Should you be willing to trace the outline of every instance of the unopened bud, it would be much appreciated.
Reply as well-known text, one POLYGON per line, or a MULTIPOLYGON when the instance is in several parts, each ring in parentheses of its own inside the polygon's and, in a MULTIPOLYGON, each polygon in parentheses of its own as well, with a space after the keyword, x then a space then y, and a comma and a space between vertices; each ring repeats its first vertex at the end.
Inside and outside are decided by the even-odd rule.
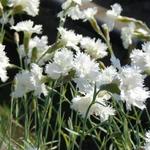
POLYGON ((15 43, 18 45, 20 40, 19 37, 19 35, 16 31, 14 34, 15 43))
POLYGON ((31 61, 34 62, 36 61, 37 57, 37 48, 36 47, 32 49, 32 54, 31 61))
POLYGON ((108 27, 108 25, 107 24, 103 24, 102 27, 104 30, 109 30, 108 27))
POLYGON ((0 1, 0 16, 3 12, 3 7, 0 1))

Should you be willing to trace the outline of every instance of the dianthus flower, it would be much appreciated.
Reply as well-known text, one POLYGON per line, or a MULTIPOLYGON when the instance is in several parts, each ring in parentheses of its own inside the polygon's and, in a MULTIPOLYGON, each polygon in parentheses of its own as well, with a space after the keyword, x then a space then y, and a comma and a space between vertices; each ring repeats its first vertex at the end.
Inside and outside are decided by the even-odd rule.
POLYGON ((13 93, 12 92, 12 96, 17 98, 20 97, 25 96, 23 95, 29 92, 33 91, 35 96, 39 96, 43 93, 45 95, 47 95, 47 92, 45 84, 43 83, 42 82, 43 75, 42 74, 42 68, 41 68, 36 64, 32 64, 31 67, 31 71, 25 70, 16 74, 15 79, 15 89, 13 93))
POLYGON ((5 82, 8 78, 6 69, 9 65, 9 59, 6 55, 4 51, 5 47, 4 45, 0 44, 0 80, 1 78, 2 82, 5 82))
POLYGON ((92 39, 88 37, 85 37, 84 39, 83 37, 80 43, 81 45, 81 49, 82 47, 85 51, 87 53, 94 58, 102 58, 106 56, 108 55, 106 54, 108 54, 106 50, 107 50, 107 48, 106 44, 102 43, 102 42, 99 38, 98 40, 92 39))
POLYGON ((127 27, 123 27, 121 30, 121 37, 123 44, 124 48, 126 48, 126 49, 132 44, 132 40, 133 34, 135 30, 135 24, 134 23, 130 23, 127 27))
MULTIPOLYGON (((34 59, 38 60, 43 53, 47 50, 49 46, 48 45, 48 38, 47 36, 43 36, 40 38, 36 36, 35 37, 30 39, 29 44, 29 50, 27 55, 28 57, 28 63, 31 63, 31 60, 33 56, 33 51, 35 48, 35 54, 34 54, 36 58, 34 59)), ((18 51, 21 57, 25 57, 26 55, 24 48, 24 45, 20 45, 19 48, 19 50, 18 51)), ((40 60, 39 64, 43 65, 42 64, 46 61, 50 59, 46 58, 50 55, 47 54, 41 59, 43 60, 40 60)))
POLYGON ((135 106, 141 109, 143 109, 145 108, 145 104, 144 104, 146 100, 149 96, 149 92, 147 90, 144 86, 144 80, 145 76, 141 75, 141 70, 137 69, 139 68, 127 66, 123 68, 122 69, 122 70, 118 76, 119 77, 120 83, 119 87, 121 92, 120 94, 121 100, 125 101, 126 103, 127 109, 131 109, 131 105, 135 106))
POLYGON ((100 73, 99 70, 99 64, 94 61, 94 60, 90 58, 90 56, 84 53, 80 52, 79 51, 75 57, 74 62, 74 68, 76 72, 76 76, 79 78, 83 78, 90 81, 94 82, 97 81, 98 78, 100 73))
POLYGON ((14 26, 11 27, 11 29, 13 29, 17 31, 18 32, 22 31, 24 32, 31 33, 29 34, 35 33, 40 34, 42 29, 42 25, 37 25, 33 26, 34 24, 34 22, 30 20, 26 20, 28 21, 22 21, 18 23, 14 26))
POLYGON ((59 26, 58 30, 60 34, 60 39, 62 43, 68 47, 73 47, 73 48, 77 46, 79 43, 82 37, 82 35, 76 34, 73 32, 75 31, 69 30, 64 29, 66 28, 60 27, 59 26))
POLYGON ((46 71, 45 71, 48 75, 50 77, 53 79, 57 79, 61 76, 63 76, 67 75, 69 71, 73 68, 73 53, 67 49, 65 47, 64 49, 60 49, 62 50, 56 52, 53 59, 54 60, 51 64, 51 61, 50 63, 46 65, 46 71))
POLYGON ((136 66, 139 67, 142 72, 148 71, 149 73, 150 67, 150 60, 149 62, 150 58, 150 42, 147 42, 142 45, 142 49, 141 50, 139 49, 134 49, 130 55, 131 60, 131 64, 136 66))
POLYGON ((39 9, 40 0, 9 0, 8 3, 8 4, 10 7, 14 7, 15 8, 20 7, 20 9, 24 11, 29 15, 33 16, 33 17, 37 15, 38 15, 39 9))
POLYGON ((101 121, 103 121, 107 120, 110 115, 114 115, 115 111, 112 107, 106 104, 106 101, 110 99, 110 95, 106 92, 104 91, 100 91, 100 95, 99 93, 98 95, 94 101, 93 103, 93 97, 92 93, 90 93, 84 96, 78 96, 73 98, 71 108, 75 110, 81 114, 83 118, 84 117, 86 116, 86 113, 88 118, 89 117, 91 116, 89 115, 93 115, 100 116, 101 121), (89 112, 87 113, 87 112, 89 108, 89 112), (91 108, 90 106, 91 104, 91 108))
POLYGON ((112 30, 114 28, 115 22, 115 21, 120 14, 121 14, 122 10, 122 8, 120 4, 116 3, 112 5, 111 6, 112 9, 107 11, 106 14, 108 18, 107 22, 106 22, 110 30, 112 30))

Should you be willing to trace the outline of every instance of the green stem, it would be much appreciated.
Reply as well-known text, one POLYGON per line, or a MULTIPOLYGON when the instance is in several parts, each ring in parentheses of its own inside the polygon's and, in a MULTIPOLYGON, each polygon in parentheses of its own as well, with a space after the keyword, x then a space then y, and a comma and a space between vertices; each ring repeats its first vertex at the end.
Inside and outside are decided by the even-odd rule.
POLYGON ((81 133, 81 138, 79 146, 79 150, 82 150, 82 144, 85 137, 86 121, 87 123, 88 116, 90 109, 95 102, 97 94, 99 93, 97 92, 96 91, 96 85, 95 85, 93 97, 93 99, 86 112, 83 123, 83 129, 81 133))
POLYGON ((107 46, 110 53, 110 55, 114 55, 115 56, 113 52, 113 50, 110 42, 109 31, 107 30, 105 30, 105 34, 104 34, 97 23, 96 19, 94 18, 90 20, 89 20, 91 25, 96 32, 101 36, 106 43, 107 46))
POLYGON ((23 98, 24 102, 25 116, 25 141, 27 141, 29 136, 28 127, 29 122, 28 115, 28 101, 27 96, 24 96, 24 100, 23 98))
POLYGON ((37 61, 36 63, 40 63, 39 62, 47 53, 51 53, 65 46, 60 42, 58 42, 54 43, 50 48, 49 46, 48 50, 43 53, 37 61))

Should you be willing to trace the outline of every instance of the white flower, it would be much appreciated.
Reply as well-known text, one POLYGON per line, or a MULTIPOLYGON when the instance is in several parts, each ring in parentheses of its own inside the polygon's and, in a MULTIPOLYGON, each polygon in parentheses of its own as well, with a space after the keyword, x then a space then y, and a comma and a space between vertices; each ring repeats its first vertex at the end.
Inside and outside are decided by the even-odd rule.
POLYGON ((48 37, 46 36, 41 36, 41 38, 40 38, 36 36, 35 37, 31 39, 29 44, 30 46, 28 47, 35 48, 36 47, 40 53, 42 51, 43 54, 43 50, 44 52, 48 47, 48 37))
POLYGON ((123 44, 124 48, 127 49, 132 43, 132 37, 135 30, 135 24, 134 23, 130 23, 127 27, 123 27, 121 30, 121 37, 123 44))
POLYGON ((9 0, 8 2, 10 7, 21 7, 23 11, 27 12, 27 14, 33 16, 33 17, 37 15, 39 11, 39 8, 40 0, 9 0))
POLYGON ((89 2, 93 0, 69 0, 65 1, 62 5, 62 9, 64 10, 70 7, 72 3, 75 3, 77 5, 82 5, 82 3, 89 2))
POLYGON ((122 68, 122 70, 118 76, 119 77, 120 83, 119 87, 121 91, 121 100, 126 102, 127 109, 131 109, 131 105, 135 106, 141 109, 143 109, 145 108, 145 104, 144 104, 146 100, 149 96, 149 90, 148 92, 146 88, 144 88, 144 84, 143 86, 145 76, 142 75, 140 70, 135 67, 125 66, 127 67, 122 68))
POLYGON ((24 31, 22 32, 32 33, 30 34, 35 33, 40 34, 42 29, 42 25, 36 25, 33 27, 34 22, 30 20, 26 20, 28 21, 22 21, 18 23, 14 26, 11 27, 11 29, 13 29, 17 31, 17 32, 24 31))
POLYGON ((46 65, 45 71, 48 76, 53 79, 58 79, 61 75, 63 71, 62 70, 61 66, 60 66, 54 62, 52 63, 50 63, 46 65))
POLYGON ((62 5, 62 9, 64 10, 69 8, 73 2, 78 5, 81 5, 81 0, 66 0, 62 5))
POLYGON ((12 96, 16 98, 24 96, 24 94, 25 94, 33 90, 34 88, 34 87, 31 82, 30 80, 31 76, 30 72, 26 70, 27 71, 23 71, 17 74, 16 73, 15 80, 15 90, 12 94, 12 96))
POLYGON ((9 59, 6 55, 4 51, 5 47, 4 45, 0 44, 0 80, 1 78, 2 82, 5 82, 8 78, 7 74, 6 69, 9 65, 9 59))
POLYGON ((110 84, 117 79, 117 74, 118 76, 117 70, 112 66, 110 66, 101 71, 101 74, 99 76, 99 80, 98 78, 97 85, 101 86, 99 85, 110 84))
MULTIPOLYGON (((38 60, 40 57, 49 47, 47 44, 48 44, 48 38, 47 36, 43 36, 40 38, 36 36, 35 37, 30 39, 29 44, 29 50, 27 56, 28 54, 28 63, 31 63, 31 60, 34 47, 36 50, 36 59, 38 60)), ((26 56, 25 50, 24 49, 24 45, 20 45, 19 48, 18 53, 19 51, 19 53, 22 58, 26 56)), ((48 56, 44 56, 40 62, 38 64, 42 65, 45 61, 50 60, 46 57, 48 56)), ((46 55, 48 55, 47 53, 46 55)))
POLYGON ((131 109, 131 105, 135 106, 142 110, 143 109, 145 108, 145 102, 146 100, 149 96, 149 92, 147 91, 148 90, 142 87, 135 87, 135 88, 128 90, 122 88, 121 93, 121 99, 124 101, 126 101, 126 105, 127 109, 131 110, 129 109, 131 109))
POLYGON ((108 18, 108 20, 106 20, 106 22, 108 26, 108 27, 110 30, 110 32, 113 28, 115 24, 115 21, 120 14, 121 14, 122 10, 122 8, 120 4, 116 3, 111 6, 112 10, 108 10, 106 13, 106 14, 108 18))
POLYGON ((142 45, 142 49, 145 53, 145 70, 147 71, 148 70, 149 72, 150 68, 150 42, 147 42, 142 45))
POLYGON ((120 70, 121 68, 121 64, 119 59, 117 58, 112 54, 110 60, 112 65, 116 68, 120 70))
POLYGON ((75 55, 74 64, 74 68, 76 77, 72 80, 77 84, 77 87, 80 93, 81 93, 85 94, 91 92, 89 91, 94 91, 94 87, 95 83, 99 78, 100 73, 99 71, 99 67, 98 63, 96 63, 92 58, 91 60, 90 56, 84 53, 78 52, 76 56, 75 55))
MULTIPOLYGON (((32 53, 31 49, 36 48, 37 52, 36 55, 37 59, 36 57, 37 61, 48 49, 49 48, 48 43, 48 37, 47 36, 43 36, 40 38, 36 36, 34 38, 30 40, 29 45, 30 57, 31 55, 31 51, 32 53)), ((44 63, 50 59, 50 54, 45 54, 43 58, 39 60, 41 61, 38 62, 39 65, 43 65, 44 63)))
POLYGON ((80 41, 82 37, 82 35, 75 34, 74 31, 70 30, 66 30, 65 28, 61 27, 59 27, 58 30, 60 34, 61 38, 60 36, 62 42, 65 43, 63 44, 69 47, 74 47, 72 48, 76 47, 76 44, 77 46, 80 41))
POLYGON ((44 95, 47 95, 46 85, 45 87, 44 83, 41 83, 41 81, 43 77, 42 73, 42 69, 37 65, 36 64, 32 64, 31 67, 31 71, 25 70, 19 73, 15 76, 15 90, 12 94, 12 96, 17 98, 20 97, 25 96, 23 95, 29 92, 34 91, 34 95, 36 96, 40 96, 43 92, 44 95))
POLYGON ((99 64, 95 62, 95 61, 90 58, 90 56, 84 53, 78 52, 74 60, 74 68, 76 72, 77 77, 79 78, 83 78, 92 82, 98 81, 97 80, 98 78, 100 73, 99 70, 99 64))
POLYGON ((96 77, 95 75, 95 79, 91 80, 88 79, 90 78, 82 77, 75 78, 73 81, 78 85, 76 85, 80 93, 85 94, 86 94, 92 91, 94 92, 95 82, 96 84, 96 86, 99 90, 100 86, 107 84, 115 83, 117 84, 116 80, 117 81, 118 81, 117 78, 117 71, 113 66, 109 66, 111 67, 108 67, 100 72, 97 72, 96 77))
POLYGON ((84 78, 76 78, 72 80, 76 83, 76 84, 78 91, 83 94, 86 94, 92 91, 94 91, 94 85, 93 81, 92 83, 84 78))
POLYGON ((85 21, 93 19, 97 12, 97 8, 95 7, 93 8, 88 8, 84 10, 83 9, 83 13, 84 21, 85 21))
MULTIPOLYGON (((75 5, 74 7, 70 7, 67 11, 66 13, 69 18, 70 16, 73 20, 77 20, 81 19, 85 21, 93 19, 97 12, 97 8, 93 7, 95 8, 88 8, 81 11, 79 7, 79 5, 75 5)), ((59 15, 59 17, 62 17, 62 11, 59 15)))
POLYGON ((107 50, 107 48, 106 44, 102 43, 100 39, 97 40, 89 38, 90 37, 84 37, 86 38, 82 38, 81 43, 80 41, 81 46, 85 51, 86 52, 94 58, 102 58, 106 56, 108 54, 106 50, 107 50))
POLYGON ((106 101, 110 99, 110 95, 109 97, 108 93, 101 91, 103 93, 101 94, 100 94, 96 97, 95 102, 91 105, 91 103, 92 103, 93 99, 93 95, 90 93, 86 95, 81 97, 82 96, 78 96, 73 98, 71 108, 75 110, 80 113, 83 117, 85 117, 88 110, 88 108, 89 110, 88 114, 87 115, 88 118, 91 114, 92 115, 100 116, 101 120, 102 121, 103 121, 107 120, 110 115, 114 115, 115 112, 113 108, 106 104, 106 101), (90 106, 90 105, 92 106, 90 107, 90 106), (89 108, 89 107, 91 108, 89 109, 89 108))
POLYGON ((34 87, 33 91, 34 89, 34 95, 39 96, 43 93, 46 97, 47 93, 46 87, 44 83, 42 83, 43 75, 42 76, 43 69, 41 68, 36 64, 31 64, 31 76, 30 80, 32 83, 34 87))
POLYGON ((150 131, 147 131, 145 135, 145 140, 146 142, 144 146, 144 150, 150 150, 150 131))
POLYGON ((116 3, 112 5, 111 6, 112 10, 108 10, 107 13, 107 15, 114 17, 116 17, 120 15, 122 11, 122 8, 120 4, 116 3))
POLYGON ((67 12, 67 16, 72 18, 73 20, 77 20, 85 18, 84 17, 83 12, 80 10, 79 5, 74 6, 76 7, 70 7, 68 11, 67 12))
POLYGON ((145 52, 149 52, 150 54, 150 42, 144 42, 146 43, 142 44, 142 50, 145 52))
POLYGON ((130 55, 131 60, 131 64, 132 64, 140 68, 142 72, 147 71, 149 71, 150 69, 150 60, 149 62, 150 58, 150 42, 147 42, 142 45, 142 50, 136 49, 134 49, 130 55))
POLYGON ((46 67, 46 72, 50 78, 51 77, 53 79, 58 79, 61 75, 63 76, 68 75, 68 73, 73 67, 73 53, 67 49, 65 47, 64 49, 60 49, 62 50, 56 52, 54 56, 54 62, 52 63, 47 64, 46 67))
POLYGON ((72 0, 69 0, 65 1, 62 5, 62 9, 64 10, 70 7, 70 6, 72 2, 72 0))
POLYGON ((145 69, 146 71, 146 58, 145 60, 146 56, 146 52, 145 54, 142 50, 136 49, 135 49, 131 52, 130 56, 131 60, 131 64, 136 66, 140 68, 140 70, 144 71, 145 69))

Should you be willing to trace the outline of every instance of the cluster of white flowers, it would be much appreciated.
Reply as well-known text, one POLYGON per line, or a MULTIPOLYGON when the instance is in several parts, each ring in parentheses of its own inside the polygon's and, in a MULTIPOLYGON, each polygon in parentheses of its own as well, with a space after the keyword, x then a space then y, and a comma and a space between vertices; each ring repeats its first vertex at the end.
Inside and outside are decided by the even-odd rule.
POLYGON ((5 47, 4 45, 0 44, 0 77, 1 81, 5 82, 8 78, 6 69, 9 65, 9 59, 6 55, 4 51, 5 47))
POLYGON ((120 4, 116 3, 111 6, 112 9, 107 11, 106 14, 108 18, 106 22, 110 31, 114 28, 115 23, 115 19, 116 20, 119 15, 120 17, 121 11, 122 13, 122 8, 120 4))
MULTIPOLYGON (((115 69, 110 67, 110 69, 107 68, 106 71, 105 71, 101 73, 99 68, 99 64, 94 61, 96 60, 89 58, 91 57, 87 54, 82 52, 78 52, 74 54, 69 50, 65 48, 55 52, 54 56, 53 61, 46 65, 46 69, 45 71, 49 77, 53 79, 57 79, 61 76, 69 75, 68 74, 68 73, 72 68, 75 72, 75 77, 73 80, 77 85, 79 92, 84 94, 84 96, 78 96, 74 98, 73 98, 71 107, 82 114, 82 116, 85 116, 86 112, 87 112, 88 108, 92 102, 93 95, 92 94, 94 90, 94 85, 99 79, 101 74, 103 74, 103 77, 107 78, 106 75, 109 76, 108 79, 106 79, 105 83, 111 83, 115 75, 116 71, 115 69), (113 70, 112 73, 113 74, 109 73, 109 70, 113 70), (110 75, 113 78, 109 79, 110 75)), ((109 99, 110 99, 110 94, 108 97, 108 92, 106 95, 106 93, 102 96, 100 93, 95 102, 90 109, 89 115, 99 115, 102 121, 103 121, 107 120, 110 115, 114 115, 114 109, 108 105, 107 105, 105 101, 109 99)))
POLYGON ((92 115, 100 116, 101 120, 102 121, 103 121, 107 120, 110 115, 114 115, 115 114, 115 110, 113 108, 106 104, 107 100, 111 99, 110 98, 110 95, 105 91, 101 91, 98 95, 94 101, 93 99, 93 95, 94 94, 90 93, 84 96, 80 96, 74 97, 72 101, 72 105, 71 107, 78 112, 84 117, 92 115), (89 108, 89 112, 88 110, 89 108))
MULTIPOLYGON (((111 9, 106 12, 106 21, 103 26, 99 27, 97 22, 94 18, 98 12, 98 8, 89 8, 83 9, 82 4, 93 0, 66 0, 62 5, 62 10, 59 14, 60 20, 60 25, 58 28, 58 34, 56 42, 51 45, 48 45, 48 36, 34 36, 34 34, 42 34, 42 25, 34 25, 34 22, 30 20, 22 21, 14 25, 14 21, 13 17, 17 14, 24 12, 33 17, 39 14, 39 10, 40 0, 6 0, 5 4, 0 2, 0 22, 2 26, 0 33, 0 81, 6 82, 8 78, 7 71, 6 72, 7 67, 16 67, 18 71, 13 80, 13 90, 11 94, 12 98, 16 99, 24 97, 27 98, 31 95, 43 100, 49 98, 52 87, 57 92, 62 96, 65 96, 65 88, 63 95, 57 91, 57 87, 63 84, 68 88, 70 85, 70 89, 72 98, 70 102, 71 108, 79 113, 81 117, 90 118, 90 116, 98 116, 102 122, 107 120, 111 116, 113 116, 118 109, 112 107, 117 106, 113 101, 125 103, 127 110, 131 110, 133 106, 143 110, 146 106, 145 102, 150 96, 150 92, 144 85, 145 78, 150 74, 150 42, 145 42, 140 50, 135 48, 130 52, 130 59, 128 65, 122 66, 120 60, 116 58, 111 45, 111 40, 108 33, 113 29, 117 20, 127 23, 127 25, 121 29, 121 37, 123 45, 125 49, 131 48, 133 37, 140 37, 144 39, 149 38, 149 29, 144 23, 126 17, 120 16, 123 8, 117 3, 111 5, 111 9), (15 39, 17 51, 19 55, 20 67, 14 65, 10 65, 9 60, 4 50, 5 46, 1 44, 5 42, 5 26, 8 22, 11 26, 10 29, 15 31, 16 39, 15 39), (89 21, 91 25, 101 38, 90 38, 77 33, 73 30, 69 30, 65 27, 65 23, 67 16, 74 20, 89 21), (110 58, 110 66, 107 63, 106 66, 104 57, 110 58), (16 32, 23 32, 23 39, 19 38, 19 34, 16 32), (110 50, 110 57, 108 53, 110 50), (55 84, 56 82, 61 84, 55 84)), ((150 150, 150 130, 145 135, 145 141, 144 150, 150 150)), ((24 142, 24 149, 29 150, 40 150, 31 143, 24 142)))
POLYGON ((108 54, 106 50, 107 50, 107 47, 105 43, 104 43, 99 39, 96 40, 95 38, 91 39, 90 37, 84 37, 80 34, 74 34, 76 33, 72 30, 68 30, 64 28, 60 27, 59 29, 58 27, 58 30, 60 34, 60 41, 67 47, 71 47, 78 51, 79 51, 78 45, 80 44, 81 48, 85 50, 85 52, 94 58, 102 58, 106 56, 108 55, 106 54, 108 54))
POLYGON ((33 17, 37 15, 39 11, 39 8, 40 0, 8 0, 8 6, 10 7, 14 7, 12 8, 17 9, 17 6, 19 10, 20 9, 24 11, 29 15, 33 16, 33 17))
MULTIPOLYGON (((97 41, 88 37, 84 37, 81 35, 76 34, 72 31, 69 31, 63 28, 58 29, 62 31, 60 35, 60 39, 66 47, 71 47, 78 51, 73 54, 70 50, 64 49, 57 51, 54 55, 54 61, 46 66, 46 72, 48 76, 54 79, 58 79, 61 75, 62 76, 68 75, 68 73, 71 69, 75 71, 73 81, 75 82, 79 92, 83 94, 85 98, 89 96, 88 94, 93 92, 95 84, 99 89, 102 85, 111 84, 116 84, 120 90, 120 94, 119 98, 124 102, 126 102, 127 109, 131 109, 132 105, 142 109, 146 108, 144 103, 149 96, 149 92, 147 90, 144 86, 144 80, 145 76, 142 75, 140 70, 134 65, 129 66, 121 67, 120 61, 118 59, 110 58, 114 66, 110 66, 103 69, 99 69, 99 65, 96 61, 97 58, 104 58, 107 54, 107 46, 98 39, 97 41), (80 51, 80 46, 84 51, 84 53, 80 51), (139 92, 142 93, 139 96, 139 92), (119 69, 119 72, 116 70, 119 69)), ((75 110, 81 111, 79 106, 81 105, 83 97, 78 96, 77 99, 72 100, 72 104, 75 108, 75 110)), ((148 44, 145 44, 142 48, 148 51, 148 44)), ((87 101, 87 106, 88 106, 91 101, 87 101)), ((85 101, 82 102, 85 104, 85 101)), ((86 111, 84 110, 82 113, 86 111)), ((132 53, 131 56, 132 58, 132 53)))
MULTIPOLYGON (((145 109, 145 101, 150 95, 150 94, 144 86, 144 80, 145 76, 142 73, 150 70, 150 41, 142 45, 142 50, 136 49, 133 50, 130 56, 131 60, 131 65, 122 67, 119 60, 112 53, 111 58, 111 65, 107 67, 103 66, 102 69, 98 61, 108 55, 107 49, 109 46, 105 38, 104 39, 108 46, 99 39, 85 37, 80 34, 76 34, 73 30, 69 30, 61 26, 58 29, 58 41, 54 44, 59 44, 58 48, 56 48, 50 56, 48 49, 53 46, 48 46, 48 40, 47 36, 41 36, 40 38, 36 36, 33 39, 32 35, 33 33, 40 34, 42 31, 42 25, 34 25, 34 21, 28 20, 27 21, 23 21, 11 26, 11 29, 15 30, 18 32, 24 32, 24 43, 18 47, 18 52, 23 63, 25 69, 16 74, 15 79, 14 91, 11 95, 16 98, 24 96, 27 92, 33 92, 35 96, 40 97, 43 93, 46 97, 47 93, 43 72, 43 67, 47 77, 56 80, 62 77, 72 75, 70 79, 76 84, 78 95, 73 98, 71 107, 85 117, 88 109, 90 106, 88 117, 91 115, 99 115, 102 121, 107 120, 110 115, 114 115, 114 109, 107 103, 111 96, 116 94, 123 102, 126 102, 127 109, 131 109, 132 105, 141 109, 145 109), (108 85, 115 84, 121 92, 119 93, 112 93, 105 90, 103 85, 108 85), (96 87, 96 92, 100 91, 95 100, 93 102, 93 93, 96 87), (25 44, 26 36, 28 36, 27 43, 27 51, 25 44), (49 62, 45 65, 46 60, 49 62)), ((93 19, 97 12, 97 8, 88 8, 83 10, 79 7, 85 2, 89 2, 92 0, 68 0, 63 3, 62 8, 63 9, 59 16, 60 17, 70 17, 74 20, 82 19, 84 21, 93 19)), ((39 0, 9 0, 8 6, 14 10, 19 8, 32 16, 37 16, 39 9, 39 0)), ((111 6, 112 9, 106 12, 108 19, 105 26, 111 31, 114 28, 115 22, 122 12, 122 7, 117 3, 111 6)), ((134 23, 130 23, 127 27, 122 28, 121 35, 124 47, 127 48, 132 44, 132 38, 136 27, 134 23)), ((4 46, 0 44, 0 61, 1 65, 0 70, 0 77, 3 82, 7 80, 6 68, 9 64, 9 60, 6 56, 4 50, 4 46)))
POLYGON ((41 68, 36 64, 31 64, 31 71, 26 70, 22 70, 24 71, 18 73, 17 75, 16 73, 15 80, 15 85, 14 89, 15 87, 13 94, 12 92, 12 96, 16 98, 21 97, 22 97, 27 93, 33 91, 35 96, 39 96, 43 93, 45 95, 47 95, 47 92, 46 87, 44 83, 42 83, 42 77, 43 79, 42 70, 43 72, 42 68, 41 68))
POLYGON ((149 71, 150 69, 150 60, 149 62, 150 58, 150 42, 147 42, 142 45, 142 50, 138 49, 134 49, 130 55, 131 61, 132 64, 138 67, 139 67, 142 72, 147 71, 149 71))

